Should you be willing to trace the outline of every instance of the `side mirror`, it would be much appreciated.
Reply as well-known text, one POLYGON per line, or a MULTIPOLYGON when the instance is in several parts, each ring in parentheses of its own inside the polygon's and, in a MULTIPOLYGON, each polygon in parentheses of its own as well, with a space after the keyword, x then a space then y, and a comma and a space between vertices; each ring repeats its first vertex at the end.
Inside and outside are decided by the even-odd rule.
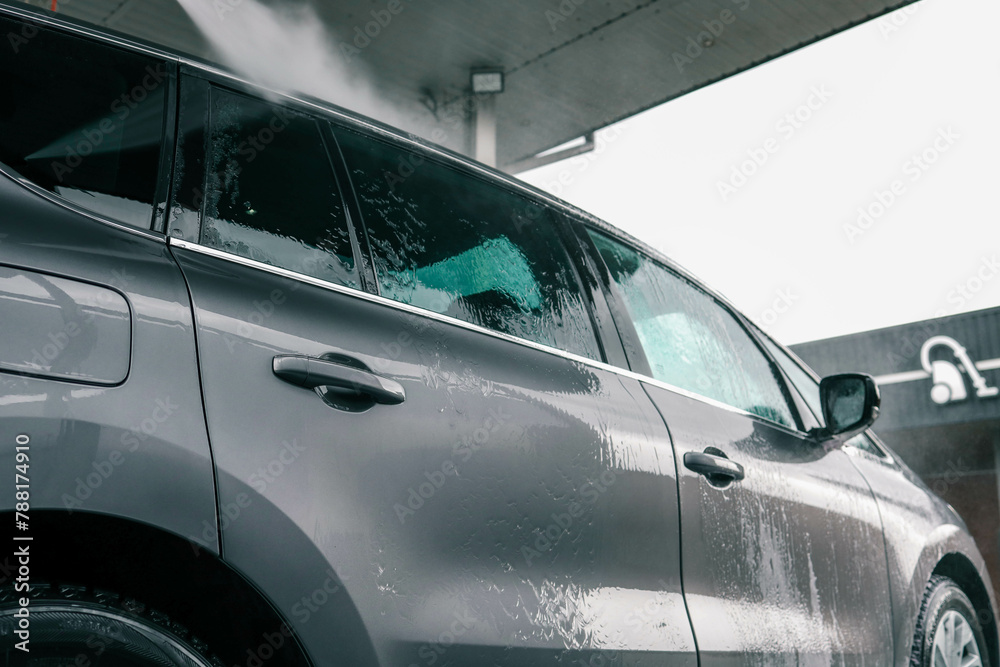
POLYGON ((814 435, 820 441, 834 441, 838 444, 845 442, 873 424, 879 414, 880 402, 879 388, 873 378, 866 374, 851 373, 829 376, 822 379, 820 385, 820 399, 826 427, 815 429, 814 435))

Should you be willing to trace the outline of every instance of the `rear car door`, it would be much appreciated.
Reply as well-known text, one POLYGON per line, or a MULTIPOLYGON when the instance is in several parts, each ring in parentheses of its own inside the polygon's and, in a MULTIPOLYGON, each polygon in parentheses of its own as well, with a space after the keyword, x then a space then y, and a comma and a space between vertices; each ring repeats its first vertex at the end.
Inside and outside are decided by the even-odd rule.
POLYGON ((354 127, 331 126, 297 106, 267 102, 193 76, 181 81, 180 152, 171 225, 173 251, 187 278, 195 310, 206 411, 217 469, 224 557, 259 585, 286 614, 318 664, 537 665, 616 660, 615 664, 695 664, 694 643, 680 588, 675 468, 666 430, 638 382, 607 366, 584 293, 554 218, 543 206, 441 161, 440 157, 354 127))
POLYGON ((844 451, 819 446, 808 437, 775 367, 733 313, 718 300, 651 257, 593 228, 587 234, 608 275, 635 366, 650 377, 642 382, 670 430, 678 468, 685 595, 698 645, 701 665, 820 664, 890 664, 892 654, 891 614, 884 543, 878 509, 869 488, 844 451))

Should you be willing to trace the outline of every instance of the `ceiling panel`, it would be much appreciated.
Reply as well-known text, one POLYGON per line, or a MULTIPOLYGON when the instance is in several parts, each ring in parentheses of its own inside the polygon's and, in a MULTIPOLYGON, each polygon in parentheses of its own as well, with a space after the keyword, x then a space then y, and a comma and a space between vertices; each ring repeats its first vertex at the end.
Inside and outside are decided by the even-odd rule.
MULTIPOLYGON (((442 110, 463 107, 469 98, 469 69, 491 65, 505 69, 507 90, 498 97, 498 156, 501 166, 526 158, 903 5, 910 0, 526 0, 475 1, 471 0, 315 0, 315 7, 330 36, 330 48, 339 52, 343 44, 351 44, 379 16, 385 19, 390 1, 402 9, 389 20, 349 61, 348 70, 361 71, 394 109, 391 118, 406 130, 426 135, 442 121, 442 110)), ((176 0, 60 0, 59 12, 198 56, 213 59, 213 53, 176 0)), ((465 153, 470 147, 468 125, 449 127, 444 143, 465 153)), ((229 3, 235 13, 252 0, 204 0, 229 3)), ((29 4, 48 8, 52 0, 31 0, 29 4)), ((333 100, 348 107, 351 101, 333 100)))

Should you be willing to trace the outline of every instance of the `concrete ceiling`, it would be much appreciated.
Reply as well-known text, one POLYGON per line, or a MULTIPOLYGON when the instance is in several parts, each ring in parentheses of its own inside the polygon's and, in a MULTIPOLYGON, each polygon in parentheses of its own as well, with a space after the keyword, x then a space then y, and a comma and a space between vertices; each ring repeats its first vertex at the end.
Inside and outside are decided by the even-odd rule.
MULTIPOLYGON (((448 112, 467 115, 471 68, 502 67, 507 88, 496 100, 499 165, 504 166, 519 161, 906 4, 909 0, 475 0, 312 0, 338 49, 364 45, 350 56, 368 67, 378 92, 415 119, 413 126, 402 128, 425 134, 428 123, 441 122, 448 112), (366 30, 377 35, 367 42, 360 36, 366 30), (372 24, 381 16, 383 25, 372 24)), ((210 59, 213 53, 175 0, 59 0, 58 12, 210 59)), ((471 127, 467 122, 459 132, 449 132, 443 143, 462 152, 470 152, 471 127)), ((237 12, 246 0, 204 0, 210 3, 224 3, 237 12)), ((49 7, 52 0, 31 0, 30 5, 49 7)))

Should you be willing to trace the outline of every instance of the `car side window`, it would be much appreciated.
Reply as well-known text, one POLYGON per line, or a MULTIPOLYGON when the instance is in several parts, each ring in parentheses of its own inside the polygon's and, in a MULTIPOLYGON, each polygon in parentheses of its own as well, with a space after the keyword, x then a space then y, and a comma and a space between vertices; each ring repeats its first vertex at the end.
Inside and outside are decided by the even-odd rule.
POLYGON ((367 233, 381 294, 387 298, 600 361, 600 350, 578 279, 548 211, 530 200, 417 154, 345 129, 338 129, 337 138, 349 170, 367 233))
POLYGON ((166 107, 168 71, 163 61, 5 18, 0 18, 0 35, 13 37, 0 54, 0 162, 27 180, 82 207, 127 224, 147 229, 151 226, 166 107))
MULTIPOLYGON (((334 283, 357 288, 359 284, 344 205, 317 120, 288 108, 214 87, 211 89, 209 142, 205 162, 207 174, 204 201, 204 212, 199 241, 203 245, 334 283)), ((195 139, 198 133, 187 130, 195 139)))
MULTIPOLYGON (((763 342, 765 346, 788 377, 791 383, 803 398, 818 423, 823 424, 823 419, 819 391, 819 383, 765 334, 759 332, 759 337, 763 342)), ((849 440, 844 444, 880 457, 884 455, 865 433, 860 433, 849 440)))
POLYGON ((738 321, 712 297, 643 255, 603 234, 588 230, 629 313, 654 378, 680 388, 721 402, 794 429, 796 423, 773 367, 738 321))

